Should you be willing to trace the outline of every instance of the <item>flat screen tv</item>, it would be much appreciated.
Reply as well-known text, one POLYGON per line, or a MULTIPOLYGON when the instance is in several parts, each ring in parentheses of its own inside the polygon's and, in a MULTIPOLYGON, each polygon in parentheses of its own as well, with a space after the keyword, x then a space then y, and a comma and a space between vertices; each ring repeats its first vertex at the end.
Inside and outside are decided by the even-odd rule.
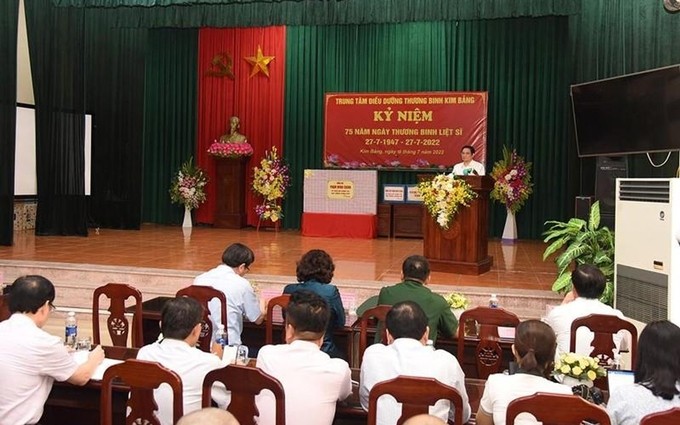
POLYGON ((638 153, 680 150, 680 64, 667 67, 611 78, 571 86, 572 107, 578 153, 579 157, 592 156, 611 156, 638 153))

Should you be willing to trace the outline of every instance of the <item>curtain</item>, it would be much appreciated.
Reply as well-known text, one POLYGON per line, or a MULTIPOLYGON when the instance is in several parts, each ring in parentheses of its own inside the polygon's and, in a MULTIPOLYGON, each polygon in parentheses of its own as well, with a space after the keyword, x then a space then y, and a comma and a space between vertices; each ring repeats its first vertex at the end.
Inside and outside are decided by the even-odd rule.
POLYGON ((0 63, 4 64, 0 69, 0 245, 13 245, 14 193, 16 109, 17 73, 17 35, 19 0, 6 0, 0 3, 0 63))
MULTIPOLYGON (((250 189, 253 175, 252 167, 257 166, 267 150, 276 147, 281 153, 283 137, 283 111, 286 32, 284 27, 270 27, 266 28, 204 29, 199 31, 198 78, 199 91, 198 108, 198 130, 197 153, 198 164, 207 171, 211 182, 216 182, 215 161, 206 151, 213 141, 229 131, 229 117, 237 115, 240 119, 240 132, 246 136, 255 151, 249 163, 246 179, 246 199, 247 225, 258 225, 258 218, 254 211, 255 206, 261 202, 250 189), (234 79, 207 75, 212 59, 219 54, 229 55, 233 62, 234 79), (269 77, 260 72, 252 75, 253 66, 243 58, 256 56, 258 48, 262 49, 262 55, 275 57, 267 66, 269 77)), ((216 184, 207 185, 207 200, 197 211, 197 222, 213 223, 216 205, 216 184)))
MULTIPOLYGON (((285 108, 285 157, 292 166, 293 185, 284 205, 284 227, 298 227, 302 209, 302 176, 304 168, 318 168, 322 166, 323 132, 323 94, 329 92, 396 91, 401 92, 431 90, 489 91, 487 170, 500 158, 503 144, 517 148, 519 154, 534 163, 534 194, 517 218, 521 238, 536 238, 541 234, 543 221, 562 216, 570 196, 568 192, 567 135, 569 61, 560 50, 568 41, 568 19, 559 17, 503 20, 311 27, 289 27, 287 33, 286 101, 285 108)), ((380 172, 379 183, 414 183, 418 173, 380 172)), ((500 235, 505 215, 505 209, 496 203, 491 214, 492 235, 500 235)))
POLYGON ((114 18, 116 27, 244 27, 282 25, 331 25, 463 20, 493 19, 527 17, 563 16, 579 13, 582 0, 563 0, 557 1, 535 0, 346 0, 339 1, 319 0, 284 1, 276 0, 264 1, 201 0, 52 0, 59 6, 91 7, 111 6, 105 10, 114 18), (146 5, 155 7, 112 7, 132 4, 140 6, 146 5))
MULTIPOLYGON (((680 63, 680 49, 677 44, 680 37, 680 14, 666 13, 660 0, 625 0, 614 2, 603 0, 583 1, 582 14, 570 17, 570 43, 574 66, 572 83, 579 83, 676 64, 680 63)), ((628 155, 629 177, 674 177, 679 166, 678 154, 673 154, 663 167, 655 167, 644 154, 628 155)), ((590 195, 594 193, 595 171, 595 158, 584 158, 579 160, 580 178, 580 190, 583 195, 590 195)), ((667 158, 666 154, 657 153, 651 155, 654 164, 661 164, 667 158)))
POLYGON ((91 192, 89 207, 91 225, 109 228, 138 229, 141 221, 142 156, 144 95, 144 59, 147 30, 111 28, 105 14, 86 10, 86 86, 87 112, 93 116, 91 167, 91 192))
POLYGON ((146 67, 144 103, 144 125, 142 203, 142 221, 166 224, 180 223, 183 212, 181 206, 171 204, 169 192, 171 180, 183 162, 195 153, 196 128, 197 116, 196 112, 197 98, 196 88, 197 74, 197 30, 158 29, 149 31, 145 63, 146 67))
POLYGON ((36 235, 87 235, 87 218, 85 194, 84 121, 84 13, 84 9, 54 9, 47 0, 26 0, 25 4, 36 108, 36 163, 38 194, 36 225, 36 235))

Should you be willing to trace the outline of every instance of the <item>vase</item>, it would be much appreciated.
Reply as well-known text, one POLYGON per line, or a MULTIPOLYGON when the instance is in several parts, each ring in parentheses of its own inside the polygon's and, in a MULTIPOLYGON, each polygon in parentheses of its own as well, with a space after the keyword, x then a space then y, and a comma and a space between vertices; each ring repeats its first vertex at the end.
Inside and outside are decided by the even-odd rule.
POLYGON ((572 387, 580 385, 584 385, 590 388, 594 387, 593 386, 593 381, 586 379, 580 379, 569 376, 563 375, 557 375, 556 380, 562 384, 567 386, 572 387))
POLYGON ((185 206, 185 210, 183 222, 182 227, 185 228, 191 228, 192 226, 191 208, 187 206, 185 206))
POLYGON ((466 310, 463 308, 451 308, 452 313, 453 313, 457 320, 461 320, 460 319, 461 314, 466 310))
POLYGON ((514 244, 517 239, 517 229, 516 224, 515 215, 508 207, 507 211, 506 220, 502 236, 502 244, 514 244))

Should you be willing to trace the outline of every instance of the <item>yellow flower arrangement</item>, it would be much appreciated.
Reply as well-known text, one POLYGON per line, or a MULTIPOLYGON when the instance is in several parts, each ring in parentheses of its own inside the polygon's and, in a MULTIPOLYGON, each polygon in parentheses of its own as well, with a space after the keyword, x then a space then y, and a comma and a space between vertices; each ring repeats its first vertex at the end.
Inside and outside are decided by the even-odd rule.
POLYGON ((448 229, 450 223, 461 206, 469 206, 471 201, 475 199, 477 195, 472 189, 467 182, 450 174, 439 174, 431 180, 425 181, 418 184, 418 190, 428 211, 442 228, 448 229))
POLYGON ((573 353, 563 353, 555 364, 553 374, 557 376, 562 375, 571 377, 580 380, 594 381, 598 377, 606 376, 606 370, 601 366, 596 358, 581 355, 573 353))
POLYGON ((462 294, 456 292, 452 292, 444 297, 449 305, 451 309, 466 309, 469 304, 469 300, 462 294))
POLYGON ((276 148, 274 147, 271 151, 266 153, 265 157, 260 162, 260 166, 253 169, 254 174, 252 188, 257 194, 263 198, 262 204, 256 206, 255 210, 261 220, 270 220, 274 223, 283 217, 282 209, 279 203, 281 199, 285 197, 287 189, 290 185, 289 167, 280 159, 276 148))

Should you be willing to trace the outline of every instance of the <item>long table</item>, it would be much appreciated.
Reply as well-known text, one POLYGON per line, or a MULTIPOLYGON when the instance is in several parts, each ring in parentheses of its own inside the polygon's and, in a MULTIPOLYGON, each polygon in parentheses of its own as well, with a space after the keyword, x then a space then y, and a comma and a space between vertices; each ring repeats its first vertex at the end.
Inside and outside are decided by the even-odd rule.
MULTIPOLYGON (((359 367, 358 350, 359 327, 355 317, 347 316, 344 327, 335 330, 334 339, 337 346, 346 354, 346 358, 352 367, 359 367)), ((157 297, 142 303, 142 319, 144 338, 144 344, 149 344, 157 340, 160 331, 159 325, 161 317, 160 313, 163 306, 171 297, 157 297)), ((242 336, 242 343, 256 350, 262 347, 265 343, 265 325, 244 322, 242 336)), ((474 361, 476 349, 479 339, 467 336, 465 340, 464 359, 458 359, 466 376, 472 378, 478 378, 476 365, 474 361)), ((503 351, 502 369, 507 369, 509 364, 513 359, 511 348, 513 340, 509 339, 499 338, 499 343, 503 351)), ((456 339, 437 338, 436 348, 447 350, 457 357, 457 347, 458 343, 456 339)), ((273 326, 275 343, 281 343, 283 324, 276 322, 273 326)), ((369 344, 374 339, 375 329, 370 329, 368 337, 369 344)), ((127 309, 128 312, 134 312, 134 306, 127 309)))
MULTIPOLYGON (((101 380, 90 380, 86 385, 80 386, 74 385, 67 382, 54 382, 51 392, 46 402, 44 412, 40 421, 41 425, 90 425, 100 423, 100 414, 101 380)), ((126 384, 114 382, 112 386, 112 403, 114 419, 114 425, 125 425, 126 406, 130 388, 126 384)), ((135 358, 139 349, 122 347, 103 347, 107 358, 122 360, 135 358)))

